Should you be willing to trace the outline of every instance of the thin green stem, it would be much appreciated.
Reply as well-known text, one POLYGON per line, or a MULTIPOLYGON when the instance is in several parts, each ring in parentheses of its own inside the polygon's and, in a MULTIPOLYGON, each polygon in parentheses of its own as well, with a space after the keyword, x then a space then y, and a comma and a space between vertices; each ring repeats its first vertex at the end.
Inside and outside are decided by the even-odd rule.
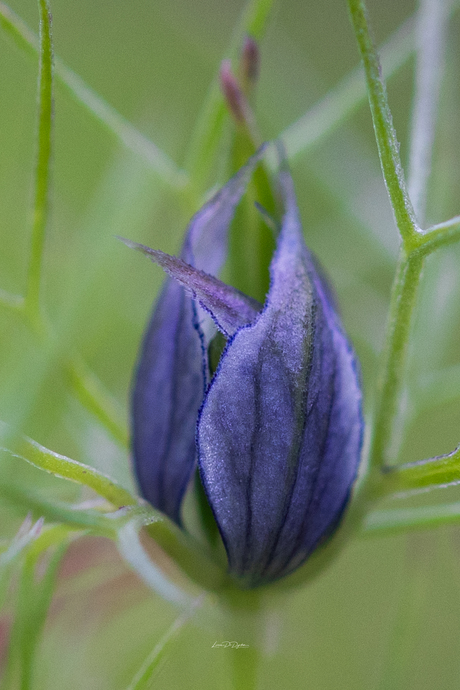
POLYGON ((459 241, 460 239, 460 216, 456 216, 449 220, 430 227, 425 233, 421 234, 417 237, 413 251, 417 251, 421 255, 426 256, 440 248, 459 241))
MULTIPOLYGON (((374 125, 384 174, 397 222, 404 242, 393 287, 382 369, 379 381, 377 402, 370 454, 370 467, 376 468, 389 462, 394 424, 403 385, 410 332, 424 256, 442 244, 460 235, 455 224, 459 219, 421 234, 416 226, 404 182, 396 138, 392 125, 384 84, 380 77, 378 59, 372 44, 366 19, 364 3, 350 0, 350 8, 365 66, 374 125), (412 224, 411 229, 407 224, 408 218, 412 224)), ((445 12, 433 6, 432 0, 423 0, 421 21, 424 45, 420 50, 411 156, 411 188, 415 191, 419 214, 424 215, 424 203, 430 163, 436 111, 437 80, 442 62, 442 54, 440 44, 445 27, 445 12)), ((411 470, 405 477, 417 487, 417 482, 411 470)), ((402 475, 394 473, 392 482, 402 475)), ((385 481, 382 486, 391 486, 391 482, 385 481)))
POLYGON ((68 528, 76 530, 90 530, 92 534, 113 537, 118 525, 114 517, 107 517, 104 513, 93 510, 84 510, 56 501, 48 501, 21 486, 2 482, 0 486, 0 494, 2 501, 10 503, 15 509, 33 514, 35 518, 43 517, 46 521, 64 523, 68 528))
POLYGON ((51 14, 48 0, 39 0, 40 31, 39 36, 39 54, 38 107, 37 159, 36 163, 31 244, 31 252, 25 301, 25 309, 33 323, 40 322, 40 290, 45 232, 48 221, 50 175, 52 148, 53 90, 53 58, 51 28, 51 14))
POLYGON ((136 572, 151 589, 156 592, 164 599, 180 607, 189 606, 191 602, 190 596, 184 592, 176 585, 168 579, 159 568, 151 559, 143 547, 139 537, 139 530, 141 526, 135 519, 128 522, 118 531, 117 542, 118 550, 124 559, 136 572))
POLYGON ((412 320, 423 262, 423 258, 418 255, 406 257, 402 250, 392 290, 385 348, 383 354, 382 366, 377 389, 377 404, 374 416, 374 421, 370 452, 370 468, 378 468, 390 461, 389 450, 392 439, 393 421, 398 409, 398 405, 404 378, 412 320))
POLYGON ((412 493, 422 491, 429 491, 436 488, 442 488, 460 483, 460 447, 450 454, 420 461, 396 466, 388 469, 375 490, 377 498, 388 496, 405 496, 412 493))
POLYGON ((418 230, 413 209, 407 191, 399 153, 399 146, 394 129, 385 86, 382 76, 378 56, 369 29, 364 2, 360 0, 348 0, 349 9, 364 66, 370 105, 376 139, 383 173, 398 228, 404 242, 408 244, 416 234, 418 230))
MULTIPOLYGON (((61 60, 56 56, 55 63, 55 69, 56 79, 64 86, 75 101, 83 106, 113 135, 127 148, 144 159, 153 171, 155 171, 163 182, 173 188, 182 188, 188 183, 188 175, 176 165, 173 160, 154 143, 138 130, 95 92, 74 72, 61 60)), ((4 3, 0 1, 0 26, 14 41, 20 49, 33 56, 39 51, 39 43, 37 37, 23 21, 4 3)))
MULTIPOLYGON (((13 295, 0 291, 0 304, 24 315, 29 326, 44 339, 50 339, 49 329, 42 315, 40 305, 40 289, 41 285, 45 234, 49 213, 49 195, 52 149, 53 91, 53 55, 50 8, 48 0, 39 0, 40 34, 38 39, 7 6, 0 2, 0 25, 23 47, 25 46, 39 53, 37 154, 31 240, 31 249, 25 298, 13 295)), ((128 443, 125 429, 116 412, 115 407, 103 390, 101 385, 79 358, 75 358, 66 365, 71 383, 77 395, 83 403, 104 425, 118 442, 126 447, 128 443)), ((95 112, 104 111, 104 105, 70 70, 61 65, 69 83, 79 87, 81 93, 86 94, 95 112)), ((145 148, 145 142, 139 141, 141 151, 145 148)), ((115 123, 118 114, 112 113, 115 123)))
MULTIPOLYGON (((54 452, 42 446, 28 437, 20 435, 9 439, 9 447, 0 449, 16 457, 20 458, 41 469, 54 475, 88 486, 117 507, 133 506, 137 504, 137 500, 128 491, 111 479, 97 470, 91 467, 54 452)), ((0 429, 5 434, 12 434, 8 426, 2 423, 0 429)))

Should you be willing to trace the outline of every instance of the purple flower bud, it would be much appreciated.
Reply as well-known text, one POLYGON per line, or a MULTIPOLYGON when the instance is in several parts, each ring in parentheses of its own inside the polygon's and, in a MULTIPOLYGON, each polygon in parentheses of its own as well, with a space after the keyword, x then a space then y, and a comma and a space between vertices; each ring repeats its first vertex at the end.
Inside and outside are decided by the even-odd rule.
MULTIPOLYGON (((132 398, 132 442, 135 470, 143 496, 154 506, 181 525, 180 510, 183 497, 196 463, 196 421, 208 381, 206 354, 207 341, 214 331, 211 319, 206 317, 180 285, 173 278, 168 278, 153 311, 143 344, 137 367, 132 398)), ((228 228, 252 173, 263 153, 262 148, 210 201, 198 211, 188 226, 181 254, 183 260, 199 269, 205 268, 211 274, 218 273, 226 257, 228 228)))
POLYGON ((337 527, 350 495, 359 465, 363 430, 360 387, 356 360, 336 312, 331 293, 304 242, 290 173, 284 168, 279 175, 284 212, 271 269, 271 285, 263 306, 215 278, 220 262, 213 259, 213 247, 223 247, 229 220, 257 159, 253 159, 193 220, 186 239, 190 250, 179 259, 136 245, 170 274, 147 333, 137 375, 134 398, 134 454, 139 483, 146 498, 178 522, 180 505, 194 465, 195 428, 201 479, 227 551, 230 571, 244 587, 254 587, 277 579, 295 570, 337 527), (204 375, 200 366, 200 319, 195 304, 202 308, 229 340, 211 382, 203 389, 204 375), (196 239, 220 234, 220 243, 211 238, 198 264, 194 250, 196 239), (201 220, 214 218, 206 229, 201 220))
POLYGON ((231 69, 231 64, 229 60, 224 60, 221 65, 220 74, 220 81, 221 89, 230 112, 238 124, 246 123, 252 120, 252 115, 250 112, 250 108, 245 95, 231 69))
POLYGON ((254 38, 250 36, 246 36, 244 42, 241 57, 241 69, 243 82, 245 83, 247 89, 255 83, 259 77, 260 63, 260 57, 258 45, 254 38))

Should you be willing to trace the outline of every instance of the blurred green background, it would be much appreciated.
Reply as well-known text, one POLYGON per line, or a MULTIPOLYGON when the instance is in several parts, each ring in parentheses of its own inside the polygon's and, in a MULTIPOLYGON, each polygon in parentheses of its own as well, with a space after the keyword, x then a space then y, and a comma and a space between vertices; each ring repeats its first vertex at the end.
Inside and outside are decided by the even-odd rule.
MULTIPOLYGON (((0 418, 49 448, 106 471, 130 488, 133 484, 127 454, 72 395, 61 362, 75 348, 114 397, 127 424, 130 381, 139 343, 154 296, 162 281, 161 271, 114 239, 118 234, 174 254, 193 209, 163 184, 142 159, 128 152, 58 84, 55 93, 55 137, 51 224, 45 241, 44 302, 57 339, 54 347, 43 347, 18 317, 0 306, 0 418)), ((460 530, 452 527, 429 532, 353 541, 334 564, 312 584, 276 599, 266 615, 266 653, 260 687, 326 690, 405 688, 449 690, 460 684, 460 530)), ((54 0, 52 4, 55 52, 93 88, 176 161, 183 164, 200 109, 243 6, 242 2, 169 0, 54 0)), ((336 288, 345 324, 361 361, 367 414, 371 408, 398 242, 397 233, 381 175, 368 106, 364 106, 310 152, 297 156, 292 166, 307 242, 323 262, 336 288)), ((112 544, 101 539, 83 539, 72 546, 64 562, 35 668, 33 689, 122 690, 175 616, 174 608, 146 589, 123 563, 112 544)), ((452 246, 427 261, 412 342, 409 384, 398 461, 405 462, 452 451, 460 439, 460 385, 460 247, 452 246)), ((344 0, 278 0, 261 47, 262 64, 255 109, 264 138, 274 138, 318 100, 359 62, 344 0)), ((35 147, 37 61, 24 54, 0 32, 0 288, 23 295, 29 252, 30 208, 35 147)), ((450 21, 428 206, 428 222, 439 222, 460 213, 460 79, 460 15, 450 21)), ((229 655, 239 651, 210 648, 217 634, 227 636, 201 620, 182 631, 155 682, 155 688, 231 688, 229 655)), ((77 486, 60 481, 0 454, 0 481, 21 481, 49 499, 78 500, 87 497, 77 486)), ((408 156, 414 62, 412 58, 389 82, 389 95, 404 164, 408 156)), ((379 44, 417 9, 413 1, 368 2, 375 38, 379 44)), ((12 537, 24 516, 22 508, 0 504, 0 538, 12 537)), ((10 6, 36 31, 39 20, 35 0, 12 0, 10 6)), ((459 487, 411 499, 417 505, 460 499, 459 487)), ((0 619, 0 653, 3 659, 11 610, 0 619)))

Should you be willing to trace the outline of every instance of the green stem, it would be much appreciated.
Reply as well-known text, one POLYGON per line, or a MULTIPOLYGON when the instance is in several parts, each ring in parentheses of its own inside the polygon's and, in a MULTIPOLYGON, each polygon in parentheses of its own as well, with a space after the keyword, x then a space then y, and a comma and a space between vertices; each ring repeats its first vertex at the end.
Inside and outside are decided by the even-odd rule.
MULTIPOLYGON (((0 448, 14 457, 20 458, 41 469, 51 474, 89 487, 117 507, 133 506, 137 505, 137 499, 121 486, 98 470, 54 452, 25 436, 17 435, 7 440, 11 448, 0 448)), ((10 435, 11 431, 7 425, 0 423, 0 432, 10 435)))
POLYGON ((25 302, 25 308, 32 322, 38 323, 40 319, 40 307, 39 302, 45 232, 48 220, 50 176, 52 145, 53 93, 53 83, 52 79, 53 61, 51 26, 51 14, 48 0, 39 0, 40 29, 39 38, 39 53, 40 57, 39 68, 38 97, 38 146, 35 176, 35 185, 31 245, 31 254, 28 275, 28 281, 25 302))
POLYGON ((389 448, 392 437, 393 421, 397 411, 407 359, 409 338, 423 261, 422 257, 416 255, 407 257, 402 250, 392 290, 386 341, 383 356, 382 367, 378 383, 377 398, 370 452, 370 468, 378 468, 389 460, 388 455, 389 448))
POLYGON ((460 240, 460 216, 456 216, 448 221, 431 226, 425 233, 418 235, 414 244, 414 250, 424 256, 428 255, 440 248, 456 242, 460 240))
POLYGON ((381 69, 377 53, 371 37, 367 19, 365 6, 363 0, 348 0, 350 13, 365 70, 370 105, 375 133, 383 174, 393 209, 397 225, 404 242, 408 242, 416 235, 418 230, 413 209, 407 191, 399 153, 399 146, 393 126, 391 113, 389 107, 385 85, 381 76, 381 69))
POLYGON ((106 517, 104 513, 100 513, 94 510, 83 510, 55 501, 48 501, 18 485, 2 482, 0 486, 0 494, 2 501, 10 503, 14 509, 27 513, 31 513, 36 519, 43 518, 48 522, 63 523, 67 528, 77 530, 91 530, 92 534, 113 537, 114 533, 118 526, 115 517, 106 517))

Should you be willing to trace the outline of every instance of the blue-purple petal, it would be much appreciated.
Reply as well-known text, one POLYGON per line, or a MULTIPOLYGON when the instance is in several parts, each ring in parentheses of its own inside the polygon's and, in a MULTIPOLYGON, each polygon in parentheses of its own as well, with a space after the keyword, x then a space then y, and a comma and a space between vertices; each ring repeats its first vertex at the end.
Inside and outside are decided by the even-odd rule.
MULTIPOLYGON (((144 339, 135 375, 132 399, 132 444, 135 470, 142 495, 154 506, 181 525, 180 511, 183 497, 196 463, 195 429, 198 412, 203 399, 207 374, 205 330, 209 328, 210 317, 202 313, 180 285, 168 277, 153 312, 144 339)), ((218 273, 226 257, 228 228, 253 171, 264 153, 262 148, 213 198, 198 211, 189 224, 181 253, 182 260, 213 275, 218 273)))
POLYGON ((254 320, 263 307, 258 301, 246 295, 235 288, 224 283, 214 276, 195 268, 181 259, 132 241, 120 238, 128 246, 142 252, 161 267, 185 289, 186 293, 210 315, 215 325, 227 338, 233 335, 240 328, 254 320))
POLYGON ((142 352, 137 369, 132 404, 133 429, 132 446, 137 479, 143 495, 152 505, 180 524, 180 507, 195 461, 195 436, 196 416, 203 397, 204 383, 202 345, 197 331, 193 326, 193 321, 196 317, 193 304, 180 285, 168 278, 158 300, 147 331, 142 352))
POLYGON ((347 503, 358 469, 362 440, 361 395, 355 358, 325 286, 304 243, 290 175, 284 170, 280 175, 285 211, 277 248, 271 267, 271 286, 264 310, 253 324, 240 329, 229 343, 205 398, 198 424, 199 465, 203 483, 227 550, 231 572, 249 587, 269 582, 293 571, 336 527, 347 503))

